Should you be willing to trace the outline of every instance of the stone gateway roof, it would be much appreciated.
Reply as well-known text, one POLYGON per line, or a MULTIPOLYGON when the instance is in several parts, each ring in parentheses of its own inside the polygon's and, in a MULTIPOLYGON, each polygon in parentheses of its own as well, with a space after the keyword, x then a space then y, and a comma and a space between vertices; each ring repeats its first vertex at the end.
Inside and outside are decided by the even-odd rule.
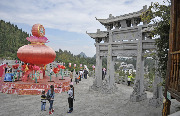
POLYGON ((86 32, 90 37, 95 39, 96 38, 103 38, 108 37, 108 32, 106 31, 101 31, 98 29, 96 33, 88 33, 86 32))
POLYGON ((131 13, 118 16, 115 17, 110 14, 109 17, 110 18, 104 19, 97 19, 95 16, 96 20, 97 20, 102 24, 107 24, 111 23, 116 22, 127 19, 140 18, 141 14, 147 10, 147 5, 146 5, 142 7, 144 8, 139 11, 131 13))

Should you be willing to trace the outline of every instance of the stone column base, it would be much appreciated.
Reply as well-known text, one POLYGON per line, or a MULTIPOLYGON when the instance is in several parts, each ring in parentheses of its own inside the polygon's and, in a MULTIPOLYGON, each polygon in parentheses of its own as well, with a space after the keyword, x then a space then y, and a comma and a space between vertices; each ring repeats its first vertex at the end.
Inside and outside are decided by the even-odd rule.
POLYGON ((109 87, 111 86, 107 87, 98 87, 93 85, 89 87, 90 92, 92 90, 101 92, 103 94, 109 94, 114 93, 118 90, 117 89, 116 85, 109 87))
POLYGON ((109 94, 114 93, 117 91, 117 87, 115 83, 111 85, 109 79, 109 75, 106 75, 106 76, 102 83, 101 93, 105 94, 109 94))
POLYGON ((163 98, 159 97, 161 98, 151 98, 149 101, 149 105, 156 107, 156 108, 161 106, 163 103, 163 98))
POLYGON ((97 84, 97 80, 96 78, 93 82, 93 85, 89 87, 89 90, 100 91, 98 90, 102 87, 99 86, 98 88, 97 84))
POLYGON ((90 86, 89 87, 90 92, 92 90, 96 91, 100 91, 100 88, 102 87, 98 87, 93 84, 94 85, 90 86))
POLYGON ((130 97, 130 101, 135 102, 137 102, 147 99, 147 93, 144 92, 144 93, 140 95, 141 94, 131 94, 130 97))
POLYGON ((97 82, 96 79, 93 83, 93 85, 89 87, 89 91, 90 90, 98 91, 104 94, 108 94, 115 93, 117 91, 117 87, 116 84, 110 85, 108 81, 106 80, 103 81, 102 86, 98 85, 97 86, 97 82))
POLYGON ((111 85, 107 86, 103 86, 101 89, 101 93, 106 94, 111 94, 116 92, 117 91, 117 87, 115 83, 114 85, 110 86, 111 85))

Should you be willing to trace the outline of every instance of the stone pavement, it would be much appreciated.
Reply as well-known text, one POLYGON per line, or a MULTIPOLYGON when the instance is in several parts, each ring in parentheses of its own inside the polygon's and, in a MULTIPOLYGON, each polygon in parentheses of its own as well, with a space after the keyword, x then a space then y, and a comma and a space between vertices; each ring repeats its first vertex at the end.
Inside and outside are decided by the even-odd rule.
MULTIPOLYGON (((147 95, 148 99, 140 102, 130 102, 130 94, 132 93, 133 89, 133 88, 125 85, 119 84, 117 85, 118 89, 114 94, 102 94, 96 91, 89 90, 89 86, 93 84, 93 78, 89 77, 88 79, 82 79, 78 85, 74 83, 75 89, 75 95, 74 110, 71 114, 67 114, 68 109, 67 96, 68 98, 67 92, 60 93, 56 93, 55 96, 54 108, 55 110, 53 116, 161 116, 161 112, 162 106, 158 108, 153 107, 148 105, 148 100, 152 97, 152 93, 148 92, 147 91, 147 95)), ((40 106, 41 108, 40 95, 17 95, 0 93, 0 116, 44 116, 49 115, 48 112, 49 104, 47 100, 46 106, 46 110, 48 111, 41 111, 40 106)), ((175 101, 171 101, 177 103, 173 103, 173 105, 171 109, 171 113, 173 113, 179 110, 180 103, 175 101)))

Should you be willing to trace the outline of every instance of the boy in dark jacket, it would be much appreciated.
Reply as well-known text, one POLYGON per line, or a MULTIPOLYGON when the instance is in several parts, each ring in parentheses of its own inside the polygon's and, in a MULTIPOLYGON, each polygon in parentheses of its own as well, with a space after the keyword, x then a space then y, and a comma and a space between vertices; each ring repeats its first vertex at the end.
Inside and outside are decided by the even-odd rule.
POLYGON ((42 110, 47 111, 45 110, 46 102, 46 98, 45 91, 42 91, 41 100, 41 111, 44 111, 42 110))

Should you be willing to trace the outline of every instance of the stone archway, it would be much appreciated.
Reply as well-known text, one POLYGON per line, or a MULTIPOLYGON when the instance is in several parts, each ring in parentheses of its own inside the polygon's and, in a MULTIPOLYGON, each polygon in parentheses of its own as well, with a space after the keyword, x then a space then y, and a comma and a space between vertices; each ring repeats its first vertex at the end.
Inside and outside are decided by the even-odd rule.
POLYGON ((96 33, 87 33, 91 38, 95 39, 96 53, 96 71, 95 75, 96 77, 94 82, 92 86, 92 89, 102 91, 106 93, 111 93, 115 91, 116 89, 114 78, 114 60, 115 60, 117 56, 128 57, 135 57, 137 58, 136 67, 136 78, 134 88, 134 90, 130 97, 131 102, 132 101, 140 101, 148 98, 144 88, 144 58, 145 54, 146 54, 146 58, 148 53, 145 53, 148 50, 156 49, 155 45, 155 41, 149 34, 149 32, 153 30, 153 25, 148 24, 145 22, 143 22, 143 25, 138 25, 141 21, 141 13, 147 10, 147 6, 144 6, 142 10, 136 12, 115 17, 110 14, 108 19, 99 19, 95 18, 103 25, 104 25, 107 30, 108 31, 101 31, 98 29, 96 33), (105 80, 104 81, 99 77, 102 77, 102 73, 100 73, 102 68, 102 58, 103 56, 107 56, 107 75, 105 80), (104 44, 99 42, 104 41, 104 44))

